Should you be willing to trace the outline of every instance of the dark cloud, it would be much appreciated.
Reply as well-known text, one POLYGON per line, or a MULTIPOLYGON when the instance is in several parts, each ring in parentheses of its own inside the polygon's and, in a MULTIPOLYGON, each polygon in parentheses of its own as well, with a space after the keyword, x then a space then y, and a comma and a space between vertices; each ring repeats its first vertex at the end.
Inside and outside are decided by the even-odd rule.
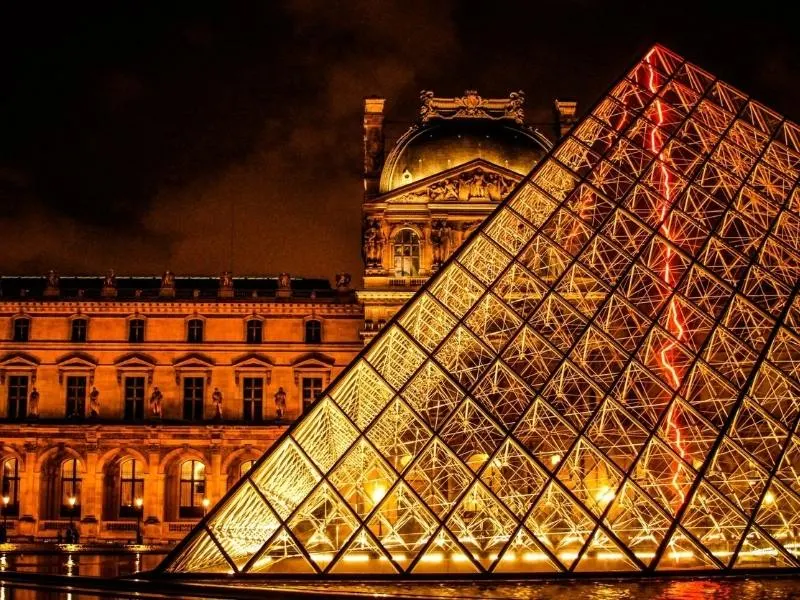
POLYGON ((168 267, 181 273, 217 272, 232 264, 236 273, 292 273, 330 276, 339 269, 359 272, 361 98, 374 93, 387 96, 392 131, 415 116, 419 88, 452 95, 474 87, 487 96, 522 89, 528 93, 528 119, 546 126, 553 97, 574 97, 587 107, 644 48, 658 40, 778 109, 792 114, 800 99, 792 22, 779 9, 760 2, 759 10, 735 15, 731 5, 626 2, 490 3, 415 0, 291 0, 283 3, 249 2, 177 6, 170 3, 106 3, 91 7, 70 3, 18 3, 0 12, 0 232, 4 245, 0 263, 1 272, 43 272, 53 266, 65 272, 100 272, 111 266, 124 273, 153 273, 168 267))

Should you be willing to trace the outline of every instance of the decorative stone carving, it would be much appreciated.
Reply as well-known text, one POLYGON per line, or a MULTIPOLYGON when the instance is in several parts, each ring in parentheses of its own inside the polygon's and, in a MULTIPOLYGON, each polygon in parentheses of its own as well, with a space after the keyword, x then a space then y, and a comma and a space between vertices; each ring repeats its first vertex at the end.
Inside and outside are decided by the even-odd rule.
POLYGON ((432 119, 476 118, 498 120, 505 119, 512 120, 518 124, 523 124, 524 114, 522 106, 524 102, 524 92, 520 91, 510 93, 508 98, 492 99, 483 98, 476 90, 465 90, 463 97, 445 98, 435 97, 433 91, 421 91, 420 96, 420 121, 425 123, 432 119))
POLYGON ((278 420, 282 419, 285 413, 286 405, 286 394, 283 388, 280 386, 274 396, 274 400, 276 408, 276 416, 278 420))
POLYGON ((346 291, 350 289, 351 277, 350 273, 336 273, 336 286, 337 290, 342 291, 346 291))
POLYGON ((283 272, 278 277, 278 283, 277 298, 287 298, 291 297, 292 293, 291 286, 291 277, 289 273, 283 272))
POLYGON ((28 401, 28 405, 27 416, 30 418, 39 418, 39 406, 40 394, 35 386, 30 393, 28 401))
POLYGON ((222 407, 224 398, 222 393, 219 388, 215 387, 212 396, 212 402, 215 407, 215 419, 220 420, 223 418, 223 411, 222 407))
POLYGON ((367 268, 380 268, 383 249, 384 239, 379 221, 367 218, 364 225, 364 243, 363 248, 364 258, 367 268))
POLYGON ((99 399, 100 393, 97 388, 93 386, 89 396, 89 403, 90 415, 88 416, 95 418, 100 416, 100 403, 99 399))
MULTIPOLYGON (((508 194, 516 184, 515 180, 509 177, 480 169, 475 169, 456 176, 431 184, 428 188, 409 193, 390 199, 390 203, 410 203, 487 201, 498 202, 508 194)), ((369 230, 365 228, 365 250, 369 240, 373 235, 369 230)))
POLYGON ((162 277, 160 291, 160 295, 168 297, 174 297, 175 293, 175 278, 173 273, 169 270, 166 270, 162 277))
POLYGON ((445 220, 437 220, 432 223, 431 235, 431 239, 433 254, 433 267, 439 267, 449 256, 451 244, 450 233, 451 229, 445 220))
POLYGON ((163 395, 158 386, 155 386, 151 394, 150 399, 150 406, 151 412, 154 417, 161 418, 162 416, 162 407, 163 395))
POLYGON ((114 269, 109 269, 104 277, 101 292, 101 297, 116 297, 117 293, 116 275, 114 269))
POLYGON ((228 298, 234 297, 234 286, 232 276, 229 271, 224 271, 220 277, 219 282, 219 297, 228 298))
POLYGON ((59 288, 60 282, 60 278, 56 271, 51 269, 48 273, 46 285, 44 292, 44 296, 49 297, 55 297, 59 296, 60 292, 59 288))

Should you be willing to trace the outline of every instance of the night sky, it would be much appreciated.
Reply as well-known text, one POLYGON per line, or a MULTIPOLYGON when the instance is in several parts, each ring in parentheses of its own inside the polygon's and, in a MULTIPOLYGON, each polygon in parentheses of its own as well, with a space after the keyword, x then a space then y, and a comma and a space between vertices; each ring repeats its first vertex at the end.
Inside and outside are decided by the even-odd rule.
POLYGON ((748 12, 732 15, 734 2, 700 8, 701 2, 463 2, 440 0, 267 1, 210 4, 156 3, 5 2, 0 9, 0 274, 42 274, 53 267, 63 274, 99 274, 112 267, 120 274, 159 274, 168 268, 179 274, 216 274, 232 266, 235 275, 289 273, 331 277, 339 270, 360 273, 361 115, 363 97, 374 93, 388 98, 387 111, 393 130, 416 117, 419 89, 433 89, 439 95, 457 95, 474 88, 485 96, 506 96, 511 90, 525 90, 527 120, 535 124, 550 121, 552 98, 575 98, 585 110, 652 42, 662 43, 795 120, 800 117, 800 51, 795 21, 769 2, 754 2, 748 12))

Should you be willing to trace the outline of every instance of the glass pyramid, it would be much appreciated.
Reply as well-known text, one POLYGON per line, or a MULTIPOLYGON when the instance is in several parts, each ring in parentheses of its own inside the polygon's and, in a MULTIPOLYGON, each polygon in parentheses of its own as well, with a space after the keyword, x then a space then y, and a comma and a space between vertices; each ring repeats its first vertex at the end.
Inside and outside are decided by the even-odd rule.
POLYGON ((800 190, 800 128, 666 49, 657 45, 629 71, 348 367, 307 414, 278 441, 159 567, 167 573, 332 574, 525 574, 702 570, 797 567, 800 560, 800 311, 800 190))

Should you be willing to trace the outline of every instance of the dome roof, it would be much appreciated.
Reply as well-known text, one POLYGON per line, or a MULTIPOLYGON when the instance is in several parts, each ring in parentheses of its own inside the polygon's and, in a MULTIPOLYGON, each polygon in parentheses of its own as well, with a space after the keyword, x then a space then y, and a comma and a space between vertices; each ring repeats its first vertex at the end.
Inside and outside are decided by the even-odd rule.
POLYGON ((470 161, 480 158, 523 175, 528 173, 552 145, 541 133, 508 120, 504 121, 485 119, 453 119, 431 121, 421 126, 414 126, 400 138, 387 157, 380 177, 380 192, 385 193, 470 161))

